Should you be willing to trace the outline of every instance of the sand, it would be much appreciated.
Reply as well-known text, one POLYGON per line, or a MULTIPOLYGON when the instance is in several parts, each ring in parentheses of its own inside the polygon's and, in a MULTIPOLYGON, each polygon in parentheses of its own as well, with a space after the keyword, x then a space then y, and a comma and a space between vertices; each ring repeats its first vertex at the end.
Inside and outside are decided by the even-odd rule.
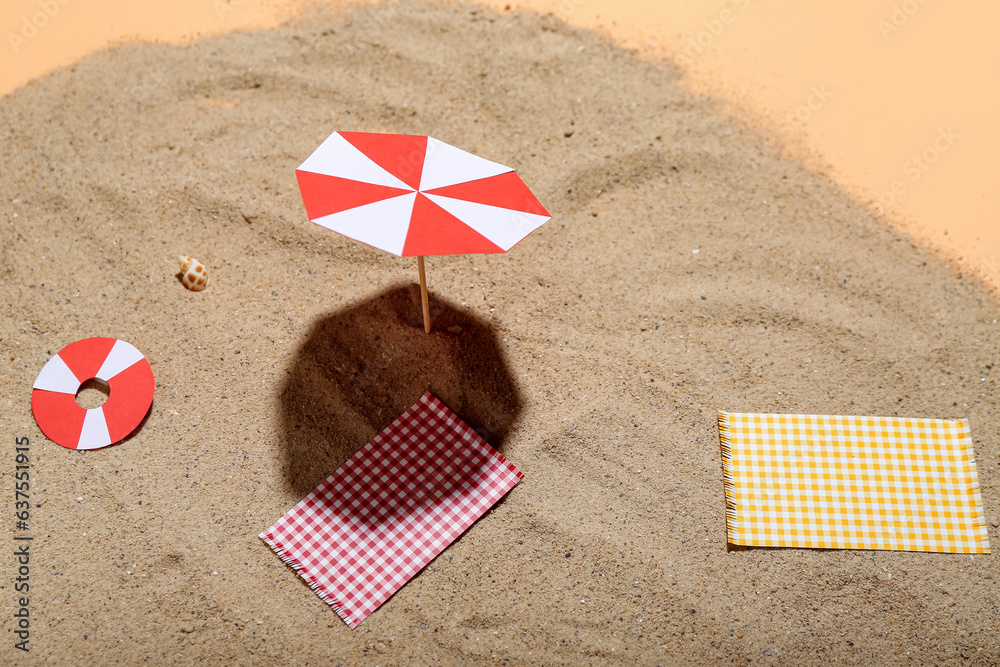
MULTIPOLYGON (((994 664, 1000 661, 1000 590, 993 556, 727 548, 717 410, 970 418, 991 539, 999 544, 997 373, 1000 305, 984 284, 873 216, 835 183, 782 155, 770 137, 727 116, 716 101, 693 96, 678 85, 680 73, 550 17, 404 2, 364 8, 345 16, 316 15, 281 29, 210 37, 187 46, 133 44, 95 55, 0 98, 0 206, 3 287, 8 303, 2 325, 6 496, 13 503, 14 438, 29 437, 32 460, 31 654, 16 652, 7 633, 0 660, 31 664, 479 664, 716 664, 721 662, 994 664), (429 387, 525 473, 522 484, 356 630, 351 630, 256 536, 429 387), (516 168, 554 218, 507 255, 438 257, 427 260, 436 330, 428 337, 420 330, 415 264, 350 241, 306 222, 293 170, 333 129, 426 133, 516 168), (30 414, 30 387, 41 365, 68 342, 97 334, 127 339, 150 359, 158 387, 151 414, 140 433, 116 447, 76 454, 45 440, 30 414), (176 255, 192 255, 208 265, 213 283, 204 293, 187 292, 177 278, 176 255)), ((12 628, 14 558, 3 564, 4 628, 12 628)), ((8 516, 3 529, 8 546, 16 529, 8 516)))
MULTIPOLYGON (((1000 44, 992 35, 1000 17, 1000 3, 874 2, 868 0, 804 3, 793 0, 673 0, 481 0, 487 7, 554 14, 575 27, 595 30, 647 57, 670 60, 681 68, 683 89, 725 100, 727 111, 775 136, 784 153, 823 173, 895 226, 978 274, 1000 295, 1000 200, 994 186, 998 176, 995 157, 1000 151, 1000 96, 996 87, 981 84, 994 78, 1000 59, 1000 44)), ((0 34, 11 48, 0 48, 0 95, 79 58, 122 42, 151 41, 183 44, 210 35, 239 30, 277 27, 318 5, 343 7, 357 0, 80 0, 6 0, 0 6, 0 34)))
MULTIPOLYGON (((1000 47, 990 32, 1000 20, 1000 4, 984 2, 944 4, 913 0, 878 2, 863 0, 803 3, 792 0, 712 0, 664 2, 660 0, 516 0, 513 7, 553 12, 575 26, 599 30, 623 44, 650 55, 669 59, 682 68, 684 89, 725 99, 731 112, 779 137, 785 152, 835 180, 857 200, 868 203, 895 226, 962 263, 966 270, 975 271, 995 290, 1000 290, 1000 200, 993 185, 1000 176, 994 156, 1000 151, 1000 126, 993 122, 1000 110, 1000 98, 995 87, 982 85, 1000 66, 1000 47), (940 132, 947 132, 951 141, 939 140, 940 132)), ((485 0, 492 7, 502 8, 507 0, 485 0)))

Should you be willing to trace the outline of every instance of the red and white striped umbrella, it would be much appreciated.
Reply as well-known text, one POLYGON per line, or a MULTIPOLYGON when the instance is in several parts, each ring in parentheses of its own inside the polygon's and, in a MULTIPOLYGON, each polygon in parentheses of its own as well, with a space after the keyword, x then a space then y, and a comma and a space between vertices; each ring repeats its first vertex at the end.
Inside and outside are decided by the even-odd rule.
MULTIPOLYGON (((474 155, 428 136, 353 132, 335 132, 295 171, 309 220, 348 237, 399 256, 418 256, 422 290, 426 294, 422 257, 428 255, 505 252, 549 219, 550 215, 511 168, 474 155)), ((425 329, 429 330, 429 315, 424 296, 425 329)))

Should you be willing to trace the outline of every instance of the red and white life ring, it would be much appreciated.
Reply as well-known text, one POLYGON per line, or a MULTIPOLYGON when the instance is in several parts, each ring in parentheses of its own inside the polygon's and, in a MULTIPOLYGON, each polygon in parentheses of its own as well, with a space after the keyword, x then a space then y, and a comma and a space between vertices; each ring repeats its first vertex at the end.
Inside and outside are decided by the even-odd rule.
POLYGON ((44 365, 33 386, 32 409, 37 425, 49 439, 68 449, 96 449, 119 442, 138 427, 150 409, 155 389, 155 380, 149 363, 135 347, 124 341, 111 338, 95 337, 77 341, 62 349, 44 365), (95 377, 109 385, 109 396, 102 406, 91 409, 82 408, 75 400, 77 393, 84 382, 95 377))

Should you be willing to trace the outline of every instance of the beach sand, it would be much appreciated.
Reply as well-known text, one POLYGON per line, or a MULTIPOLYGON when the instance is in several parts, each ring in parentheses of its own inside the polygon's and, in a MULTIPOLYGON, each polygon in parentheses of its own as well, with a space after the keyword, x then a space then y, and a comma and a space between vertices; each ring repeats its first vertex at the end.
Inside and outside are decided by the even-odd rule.
MULTIPOLYGON (((804 3, 793 0, 630 0, 481 0, 492 9, 549 13, 576 27, 596 31, 648 58, 669 60, 682 68, 681 88, 725 100, 725 111, 773 136, 784 153, 832 179, 859 202, 867 203, 891 224, 982 277, 993 290, 1000 290, 1000 200, 993 187, 998 178, 995 156, 1000 152, 1000 93, 988 84, 1000 65, 1000 47, 992 32, 1000 17, 1000 4, 851 0, 804 3)), ((0 7, 0 34, 11 48, 0 48, 0 96, 58 67, 120 43, 144 41, 181 44, 225 32, 278 27, 319 5, 341 8, 372 0, 83 0, 6 0, 0 7)))
MULTIPOLYGON (((993 556, 728 547, 717 415, 718 410, 970 418, 990 539, 1000 544, 997 360, 1000 305, 984 283, 879 220, 827 178, 784 156, 769 137, 725 114, 721 103, 683 91, 679 72, 551 17, 404 2, 306 18, 284 28, 209 37, 185 46, 128 43, 26 84, 0 100, 0 248, 7 309, 1 326, 5 495, 13 503, 14 440, 26 436, 31 442, 31 654, 18 653, 7 633, 0 660, 22 664, 439 664, 998 663, 1000 585, 993 556), (526 474, 515 490, 354 631, 256 536, 429 388, 526 474), (334 129, 428 134, 517 169, 554 218, 506 255, 428 258, 435 331, 422 334, 415 262, 373 250, 306 221, 293 170, 334 129), (99 335, 126 339, 148 356, 158 385, 151 414, 139 434, 112 448, 77 454, 47 441, 30 415, 31 386, 42 364, 72 340, 99 335), (178 253, 202 260, 212 275, 208 290, 189 293, 177 278, 178 253)), ((3 561, 3 628, 12 628, 14 560, 3 561)), ((7 517, 3 537, 10 546, 15 524, 7 517)))

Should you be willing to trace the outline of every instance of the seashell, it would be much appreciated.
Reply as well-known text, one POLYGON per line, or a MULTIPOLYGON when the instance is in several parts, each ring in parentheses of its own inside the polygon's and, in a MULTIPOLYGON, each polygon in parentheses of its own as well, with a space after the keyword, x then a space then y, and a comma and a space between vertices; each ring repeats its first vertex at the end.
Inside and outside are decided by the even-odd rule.
POLYGON ((178 256, 183 283, 186 288, 193 291, 200 291, 207 288, 209 280, 206 268, 202 263, 197 260, 190 257, 178 256))

